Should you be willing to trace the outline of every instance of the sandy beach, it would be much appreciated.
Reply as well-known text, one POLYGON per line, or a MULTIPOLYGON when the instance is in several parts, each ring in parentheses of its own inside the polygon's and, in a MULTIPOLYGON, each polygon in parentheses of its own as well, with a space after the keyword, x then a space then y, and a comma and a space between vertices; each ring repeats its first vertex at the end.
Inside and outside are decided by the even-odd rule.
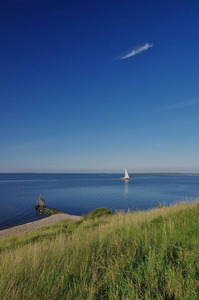
POLYGON ((21 225, 13 227, 6 229, 0 231, 0 237, 10 235, 23 233, 21 232, 27 232, 37 228, 53 224, 63 220, 76 221, 81 219, 82 217, 80 216, 72 215, 64 213, 62 214, 56 214, 40 220, 35 221, 21 225))

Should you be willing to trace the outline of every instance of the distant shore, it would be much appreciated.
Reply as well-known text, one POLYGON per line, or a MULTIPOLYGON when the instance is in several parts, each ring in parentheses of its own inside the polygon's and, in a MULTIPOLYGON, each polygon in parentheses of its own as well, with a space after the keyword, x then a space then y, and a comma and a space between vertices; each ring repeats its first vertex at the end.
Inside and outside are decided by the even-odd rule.
POLYGON ((11 235, 19 234, 23 232, 27 232, 37 228, 53 224, 63 220, 76 221, 81 219, 82 217, 80 216, 72 215, 65 213, 59 213, 61 214, 56 214, 43 219, 42 219, 35 221, 12 227, 6 229, 0 230, 0 237, 11 235))
MULTIPOLYGON (((7 175, 11 174, 15 175, 27 175, 38 174, 43 175, 47 174, 52 175, 50 174, 54 175, 58 174, 59 175, 66 175, 71 174, 75 175, 80 174, 80 175, 89 174, 122 174, 124 173, 117 171, 119 172, 65 172, 67 173, 60 172, 62 173, 56 172, 46 172, 48 173, 42 172, 0 172, 1 175, 7 175)), ((197 172, 130 172, 130 171, 127 173, 132 174, 158 174, 175 174, 173 175, 178 174, 184 174, 195 175, 199 175, 199 173, 197 172)))

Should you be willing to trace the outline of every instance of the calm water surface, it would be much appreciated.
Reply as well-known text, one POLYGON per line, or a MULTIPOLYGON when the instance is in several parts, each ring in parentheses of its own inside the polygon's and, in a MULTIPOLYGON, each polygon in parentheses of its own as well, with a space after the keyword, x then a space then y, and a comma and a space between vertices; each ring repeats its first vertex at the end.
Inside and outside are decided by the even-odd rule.
POLYGON ((104 206, 114 211, 123 209, 140 210, 152 208, 162 203, 172 204, 176 202, 198 197, 199 195, 199 176, 188 174, 130 174, 131 180, 128 182, 117 180, 124 174, 0 174, 0 229, 33 221, 38 219, 34 206, 41 192, 47 206, 55 208, 72 214, 83 215, 96 208, 104 206))

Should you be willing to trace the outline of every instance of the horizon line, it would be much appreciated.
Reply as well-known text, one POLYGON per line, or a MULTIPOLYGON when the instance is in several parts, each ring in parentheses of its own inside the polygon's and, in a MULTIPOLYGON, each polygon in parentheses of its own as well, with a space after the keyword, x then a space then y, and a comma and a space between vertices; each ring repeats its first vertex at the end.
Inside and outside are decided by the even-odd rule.
MULTIPOLYGON (((122 172, 0 172, 0 174, 120 174, 124 172, 122 172)), ((127 172, 130 174, 199 174, 199 172, 179 172, 175 171, 171 172, 167 171, 167 172, 162 171, 154 172, 150 171, 152 172, 127 172)))

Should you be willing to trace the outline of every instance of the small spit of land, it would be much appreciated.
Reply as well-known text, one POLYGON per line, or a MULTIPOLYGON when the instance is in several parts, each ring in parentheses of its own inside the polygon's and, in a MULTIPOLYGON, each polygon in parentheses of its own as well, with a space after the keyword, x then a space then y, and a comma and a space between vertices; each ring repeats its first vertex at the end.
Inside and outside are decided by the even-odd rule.
POLYGON ((49 299, 110 299, 114 300, 125 299, 182 299, 193 300, 199 299, 199 200, 189 203, 179 203, 171 207, 161 207, 148 211, 111 214, 107 209, 101 208, 76 221, 64 220, 55 224, 35 229, 31 231, 0 238, 0 283, 1 299, 24 299, 28 300, 49 299))
POLYGON ((18 234, 23 232, 27 232, 37 228, 53 224, 63 220, 74 221, 80 220, 82 218, 79 216, 72 215, 65 213, 60 213, 52 215, 50 217, 39 220, 32 222, 27 223, 22 225, 17 226, 6 229, 0 231, 0 237, 9 235, 18 234))

